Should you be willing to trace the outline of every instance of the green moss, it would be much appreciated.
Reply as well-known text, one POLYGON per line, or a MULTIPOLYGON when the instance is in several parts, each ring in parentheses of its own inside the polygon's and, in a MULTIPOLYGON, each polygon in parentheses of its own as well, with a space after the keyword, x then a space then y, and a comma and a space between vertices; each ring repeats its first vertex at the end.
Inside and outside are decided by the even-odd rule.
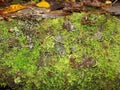
POLYGON ((18 20, 14 20, 9 22, 5 21, 0 21, 0 66, 1 66, 0 71, 0 85, 7 85, 15 89, 21 90, 74 90, 72 89, 81 90, 119 90, 120 88, 120 75, 119 77, 120 71, 120 54, 120 24, 120 20, 116 18, 111 16, 99 15, 83 13, 74 13, 74 14, 66 17, 66 19, 62 18, 50 19, 45 19, 39 23, 35 26, 34 22, 30 21, 26 23, 26 22, 18 20), (90 58, 94 59, 96 63, 94 66, 91 64, 87 66, 83 65, 87 63, 80 64, 86 59, 90 60, 90 58), (80 65, 77 67, 75 67, 70 64, 70 59, 75 57, 75 61, 80 65), (69 28, 71 29, 66 29, 63 24, 70 21, 70 25, 69 28), (11 28, 14 32, 8 32, 11 28), (33 23, 33 25, 30 24, 33 23))

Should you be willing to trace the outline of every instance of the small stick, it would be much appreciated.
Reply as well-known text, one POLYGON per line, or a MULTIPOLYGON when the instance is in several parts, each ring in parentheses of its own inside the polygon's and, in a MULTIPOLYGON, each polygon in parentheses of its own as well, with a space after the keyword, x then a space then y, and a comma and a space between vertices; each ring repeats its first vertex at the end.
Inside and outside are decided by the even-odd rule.
POLYGON ((115 4, 118 0, 116 0, 111 4, 115 4))

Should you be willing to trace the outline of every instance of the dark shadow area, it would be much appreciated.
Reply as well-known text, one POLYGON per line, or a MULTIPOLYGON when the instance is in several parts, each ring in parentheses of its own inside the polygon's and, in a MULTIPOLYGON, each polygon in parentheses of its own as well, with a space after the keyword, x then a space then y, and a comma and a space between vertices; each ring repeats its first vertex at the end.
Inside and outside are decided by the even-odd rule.
POLYGON ((4 86, 6 87, 0 86, 0 90, 13 90, 8 86, 4 86))

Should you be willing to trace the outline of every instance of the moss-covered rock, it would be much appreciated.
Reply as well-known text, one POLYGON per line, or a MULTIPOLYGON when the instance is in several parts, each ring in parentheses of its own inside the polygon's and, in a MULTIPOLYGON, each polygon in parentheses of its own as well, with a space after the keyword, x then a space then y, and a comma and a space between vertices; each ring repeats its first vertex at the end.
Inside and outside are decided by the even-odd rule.
POLYGON ((0 68, 0 86, 8 86, 14 89, 21 90, 79 90, 119 90, 120 88, 120 30, 120 20, 114 17, 107 15, 101 15, 82 13, 75 13, 72 15, 68 16, 64 19, 63 17, 52 19, 45 19, 41 20, 36 23, 33 21, 26 20, 22 21, 23 20, 4 21, 0 21, 0 68))

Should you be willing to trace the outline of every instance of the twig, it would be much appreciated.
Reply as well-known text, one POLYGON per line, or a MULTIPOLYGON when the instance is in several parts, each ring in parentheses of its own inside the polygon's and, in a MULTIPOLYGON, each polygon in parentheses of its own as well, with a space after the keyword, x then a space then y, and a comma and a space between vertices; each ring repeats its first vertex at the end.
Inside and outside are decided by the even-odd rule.
POLYGON ((118 0, 116 0, 111 4, 115 4, 118 0))

